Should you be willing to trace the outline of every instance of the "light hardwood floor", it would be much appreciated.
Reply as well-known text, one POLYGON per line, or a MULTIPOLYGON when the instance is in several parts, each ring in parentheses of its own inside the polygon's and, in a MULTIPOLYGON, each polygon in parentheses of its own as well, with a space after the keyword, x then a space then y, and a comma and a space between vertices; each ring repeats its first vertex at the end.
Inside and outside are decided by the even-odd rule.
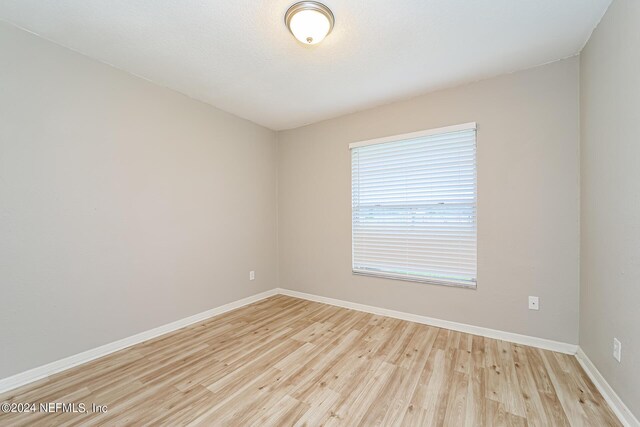
POLYGON ((198 324, 118 352, 0 396, 0 402, 57 402, 108 405, 107 413, 54 413, 0 414, 0 425, 257 425, 313 425, 500 426, 504 425, 559 426, 616 426, 620 424, 574 357, 505 342, 283 296, 276 296, 198 324))

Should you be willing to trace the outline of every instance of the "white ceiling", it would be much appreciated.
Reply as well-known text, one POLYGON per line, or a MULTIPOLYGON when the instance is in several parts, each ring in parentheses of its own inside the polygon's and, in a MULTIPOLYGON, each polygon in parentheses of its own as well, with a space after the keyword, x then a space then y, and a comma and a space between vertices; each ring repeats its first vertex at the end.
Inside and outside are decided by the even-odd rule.
POLYGON ((612 0, 324 0, 336 17, 334 31, 318 46, 303 46, 292 37, 283 23, 284 13, 294 0, 1 0, 0 18, 89 56, 273 129, 292 128, 434 90, 534 66, 573 55, 579 52, 612 0))

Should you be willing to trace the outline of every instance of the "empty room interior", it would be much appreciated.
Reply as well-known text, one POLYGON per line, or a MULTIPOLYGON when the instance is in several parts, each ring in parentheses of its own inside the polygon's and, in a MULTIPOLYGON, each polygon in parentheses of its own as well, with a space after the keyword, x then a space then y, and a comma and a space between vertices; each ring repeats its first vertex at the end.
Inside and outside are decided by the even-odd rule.
POLYGON ((640 426, 640 0, 240 0, 236 1, 102 0, 0 0, 0 426, 640 426))

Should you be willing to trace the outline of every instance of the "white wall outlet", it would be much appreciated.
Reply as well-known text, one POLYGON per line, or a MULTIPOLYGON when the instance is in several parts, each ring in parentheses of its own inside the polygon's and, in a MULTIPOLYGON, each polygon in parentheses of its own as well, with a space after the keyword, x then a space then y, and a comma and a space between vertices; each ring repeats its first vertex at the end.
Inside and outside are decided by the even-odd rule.
POLYGON ((613 351, 613 357, 619 362, 621 362, 621 342, 616 338, 614 338, 613 351))
POLYGON ((539 310, 539 297, 535 296, 529 296, 528 301, 530 311, 531 310, 539 310))
POLYGON ((255 271, 250 271, 249 274, 249 280, 255 280, 255 271))

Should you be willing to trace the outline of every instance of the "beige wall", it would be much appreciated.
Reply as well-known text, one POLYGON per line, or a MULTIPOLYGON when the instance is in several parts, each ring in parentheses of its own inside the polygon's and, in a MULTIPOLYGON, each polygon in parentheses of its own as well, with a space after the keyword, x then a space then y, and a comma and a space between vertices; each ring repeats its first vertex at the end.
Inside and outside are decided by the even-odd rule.
POLYGON ((274 132, 72 52, 0 22, 0 338, 0 378, 134 334, 277 286, 276 279, 276 144, 274 132), (256 269, 256 281, 247 280, 250 269, 256 269))
POLYGON ((636 416, 640 415, 640 279, 640 0, 614 0, 606 14, 592 36, 581 56, 581 122, 582 126, 581 167, 582 174, 581 237, 581 267, 580 345, 605 378, 636 416), (613 340, 615 336, 622 342, 622 360, 619 364, 612 356, 613 340))
POLYGON ((280 287, 428 316, 571 343, 578 343, 579 248, 579 61, 576 57, 537 68, 427 95, 289 131, 279 132, 279 233, 280 287), (468 122, 478 122, 478 289, 471 290, 351 275, 350 142, 468 122), (528 311, 527 298, 530 294, 540 296, 541 311, 528 311))

